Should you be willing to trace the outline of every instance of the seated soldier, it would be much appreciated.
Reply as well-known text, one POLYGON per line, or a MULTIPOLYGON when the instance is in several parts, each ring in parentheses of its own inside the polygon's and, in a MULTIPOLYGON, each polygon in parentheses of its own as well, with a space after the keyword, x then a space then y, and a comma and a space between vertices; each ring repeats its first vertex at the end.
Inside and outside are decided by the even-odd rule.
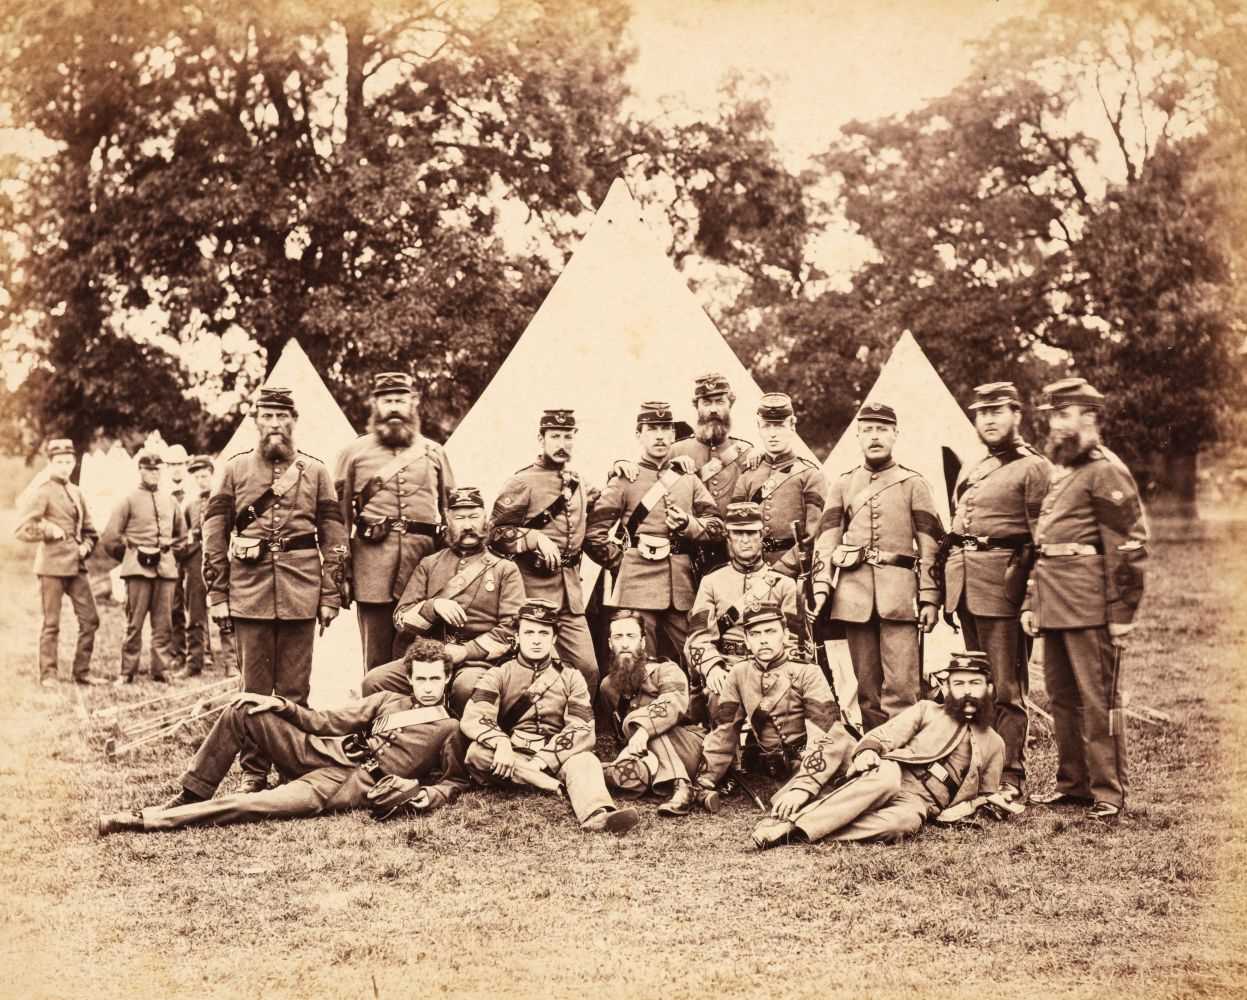
POLYGON ((607 785, 621 795, 638 797, 649 791, 671 790, 671 799, 657 808, 660 815, 687 815, 697 803, 714 813, 720 809, 719 793, 694 787, 691 778, 700 762, 704 730, 686 723, 689 701, 688 681, 678 664, 649 658, 642 619, 637 612, 621 608, 611 619, 609 641, 612 658, 611 670, 599 690, 624 746, 615 760, 602 766, 607 785))
POLYGON ((169 830, 191 825, 249 822, 272 818, 307 817, 376 803, 369 791, 389 776, 425 779, 438 772, 442 780, 423 789, 428 808, 450 803, 469 782, 451 748, 458 726, 445 709, 447 670, 442 643, 418 639, 404 654, 412 695, 380 692, 333 710, 314 711, 281 697, 243 692, 218 718, 183 776, 179 793, 162 806, 99 817, 98 832, 169 830), (212 797, 241 750, 251 749, 274 765, 286 782, 272 789, 212 797))
POLYGON ((624 833, 636 825, 639 816, 633 807, 616 808, 606 787, 601 764, 593 751, 596 740, 593 712, 583 674, 552 657, 560 609, 549 601, 528 600, 518 612, 516 655, 483 673, 467 705, 461 724, 462 733, 472 741, 464 754, 468 770, 475 781, 494 784, 518 783, 541 787, 560 778, 582 830, 624 833))
POLYGON ((1004 763, 1004 741, 990 726, 992 704, 991 664, 985 652, 955 653, 942 683, 944 704, 923 699, 874 729, 846 753, 834 732, 812 752, 825 751, 821 769, 805 768, 774 796, 772 814, 760 822, 752 835, 755 845, 762 849, 792 840, 895 841, 919 831, 926 820, 966 813, 988 800, 1008 812, 1019 811, 997 797, 1004 763), (831 780, 841 774, 847 779, 837 784, 831 780))
POLYGON ((729 564, 711 572, 702 579, 689 614, 689 635, 684 651, 694 686, 704 682, 711 721, 715 716, 715 708, 727 677, 734 665, 750 657, 740 619, 746 604, 768 601, 778 603, 784 612, 790 647, 795 646, 800 627, 795 580, 769 567, 763 556, 763 525, 761 508, 754 502, 736 502, 728 506, 725 518, 729 564))
MULTIPOLYGON (((514 564, 491 553, 484 547, 487 534, 483 501, 477 488, 461 487, 450 491, 448 502, 449 547, 420 560, 397 603, 394 618, 400 644, 419 634, 444 641, 452 675, 449 703, 453 715, 460 716, 476 682, 492 662, 501 660, 514 649, 514 617, 525 597, 521 573, 514 564)), ((404 662, 397 660, 374 667, 364 677, 362 689, 365 696, 384 690, 410 694, 404 662)))
POLYGON ((751 657, 735 663, 724 682, 715 719, 715 728, 706 736, 698 778, 699 785, 708 791, 722 782, 735 763, 741 733, 747 722, 750 731, 740 758, 744 770, 785 779, 796 766, 809 741, 818 740, 838 721, 839 713, 829 687, 817 665, 790 660, 786 651, 784 613, 777 603, 767 601, 747 604, 742 617, 745 639, 751 657))

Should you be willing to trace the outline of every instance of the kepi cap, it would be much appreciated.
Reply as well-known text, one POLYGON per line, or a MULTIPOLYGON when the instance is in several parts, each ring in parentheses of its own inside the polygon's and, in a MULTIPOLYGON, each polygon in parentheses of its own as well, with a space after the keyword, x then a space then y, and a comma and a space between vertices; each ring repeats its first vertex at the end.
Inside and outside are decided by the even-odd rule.
POLYGON ((727 530, 763 530, 763 521, 761 508, 759 504, 747 501, 729 503, 724 515, 724 522, 727 530))
POLYGON ((776 392, 764 394, 761 398, 757 411, 757 415, 761 420, 780 422, 794 415, 791 398, 786 394, 776 392))
POLYGON ((1104 396, 1082 377, 1069 377, 1049 384, 1044 387, 1044 401, 1037 409, 1047 411, 1061 408, 1068 405, 1078 405, 1091 408, 1102 408, 1105 401, 1104 396))
POLYGON ((673 413, 669 403, 658 401, 641 402, 636 422, 638 426, 645 424, 664 425, 674 425, 673 413))
POLYGON ((267 386, 261 388, 255 401, 256 408, 264 407, 287 410, 294 413, 295 407, 292 391, 288 387, 267 386))
POLYGON ((153 451, 142 451, 137 457, 137 464, 140 469, 153 470, 162 468, 163 460, 159 454, 153 451))
POLYGON ((992 674, 992 667, 990 659, 986 653, 982 651, 968 650, 963 652, 955 652, 951 654, 947 668, 940 672, 945 675, 952 672, 972 672, 982 674, 991 680, 992 674))
POLYGON ((188 472, 193 473, 202 469, 214 469, 214 464, 210 457, 205 455, 197 455, 190 460, 188 464, 188 472))
POLYGON ((462 486, 452 489, 448 494, 447 509, 474 508, 483 508, 484 504, 481 492, 478 488, 470 486, 462 486))
POLYGON ((894 424, 898 423, 896 412, 890 405, 880 402, 873 401, 862 404, 856 418, 859 421, 873 421, 894 424))
POLYGON ((374 374, 372 382, 371 395, 375 397, 381 395, 391 393, 404 393, 415 394, 415 383, 411 375, 403 372, 381 372, 374 374))
POLYGON ((784 616, 780 606, 777 602, 766 600, 757 600, 749 603, 744 610, 742 617, 742 626, 746 631, 759 624, 769 621, 784 621, 784 616))
POLYGON ((1021 400, 1020 395, 1014 383, 1010 381, 999 381, 977 386, 973 389, 974 397, 966 409, 972 411, 982 408, 1010 405, 1021 406, 1021 400))
POLYGON ((516 615, 517 619, 525 619, 557 628, 559 616, 559 608, 551 602, 542 599, 530 598, 523 603, 516 615))
POLYGON ((545 409, 539 421, 539 430, 572 430, 576 429, 574 410, 570 409, 545 409))
POLYGON ((67 438, 55 438, 47 441, 45 445, 45 453, 50 458, 59 455, 75 455, 76 453, 72 440, 67 438))
POLYGON ((727 378, 718 372, 709 372, 694 378, 694 400, 705 398, 717 395, 730 394, 732 390, 727 378))

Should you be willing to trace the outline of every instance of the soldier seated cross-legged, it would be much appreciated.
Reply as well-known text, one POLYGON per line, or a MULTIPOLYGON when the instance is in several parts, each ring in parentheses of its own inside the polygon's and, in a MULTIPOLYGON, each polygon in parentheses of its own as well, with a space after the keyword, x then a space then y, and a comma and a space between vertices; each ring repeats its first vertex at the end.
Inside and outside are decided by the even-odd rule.
POLYGON ((596 740, 594 718, 587 686, 582 674, 552 656, 560 610, 550 602, 534 599, 525 603, 518 614, 517 655, 488 670, 480 679, 465 710, 460 728, 469 742, 464 755, 471 778, 482 784, 519 784, 566 795, 583 830, 624 833, 638 823, 636 809, 616 807, 606 787, 602 766, 593 751, 596 740))
POLYGON ((402 808, 429 809, 451 802, 469 783, 452 741, 459 728, 445 708, 447 669, 444 646, 431 640, 418 640, 409 647, 405 659, 412 695, 381 692, 332 710, 314 711, 283 697, 244 692, 220 715, 181 779, 178 794, 161 806, 100 817, 98 829, 101 835, 123 831, 169 830, 192 825, 216 825, 279 818, 306 817, 369 805, 382 816, 402 808), (272 763, 285 781, 273 789, 212 797, 237 757, 245 752, 272 763), (436 773, 437 783, 420 785, 436 773))

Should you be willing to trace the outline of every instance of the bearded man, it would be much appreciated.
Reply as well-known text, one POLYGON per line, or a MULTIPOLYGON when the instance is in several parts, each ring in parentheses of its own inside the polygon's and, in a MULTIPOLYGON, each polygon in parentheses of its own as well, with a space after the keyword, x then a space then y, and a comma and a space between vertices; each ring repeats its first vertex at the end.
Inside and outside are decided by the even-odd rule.
POLYGON ((644 626, 639 613, 627 609, 616 611, 610 622, 609 643, 612 659, 610 672, 601 685, 601 695, 623 746, 616 759, 602 766, 607 785, 623 797, 639 797, 649 791, 671 792, 671 798, 656 809, 663 816, 687 815, 698 803, 714 814, 720 807, 719 792, 696 787, 691 780, 700 762, 704 731, 688 724, 689 688, 687 679, 678 664, 649 657, 645 643, 644 626))
POLYGON ((1035 536, 1039 554, 1024 601, 1021 624, 1028 634, 1044 638, 1044 672, 1059 753, 1055 791, 1030 797, 1031 803, 1048 806, 1086 805, 1092 818, 1114 821, 1124 809, 1127 786, 1125 729, 1119 695, 1121 654, 1143 594, 1148 528, 1137 485, 1127 466, 1100 441, 1099 418, 1105 397, 1083 379, 1074 377, 1046 385, 1043 409, 1051 414, 1047 454, 1056 466, 1040 510, 1035 536))
MULTIPOLYGON (((514 652, 515 617, 525 599, 525 587, 518 567, 485 549, 486 525, 484 506, 480 491, 473 487, 459 487, 451 491, 448 500, 450 547, 421 560, 399 599, 395 615, 398 643, 404 646, 417 636, 430 637, 444 642, 451 679, 448 689, 451 710, 458 718, 479 679, 488 667, 514 652)), ((362 693, 369 695, 384 690, 409 695, 411 681, 401 659, 372 668, 364 677, 362 693)))
POLYGON ((356 603, 365 672, 402 654, 393 620, 397 601, 420 561, 441 547, 447 499, 456 482, 443 447, 421 435, 413 377, 403 372, 381 372, 373 377, 370 431, 345 447, 337 458, 334 480, 342 517, 350 535, 349 587, 356 603))
POLYGON ((835 727, 807 754, 798 773, 773 797, 771 814, 759 823, 752 836, 756 847, 765 848, 796 841, 838 840, 894 842, 918 832, 927 820, 964 803, 976 803, 998 791, 1004 760, 1004 742, 988 724, 992 705, 990 658, 980 651, 953 654, 943 685, 944 703, 921 700, 866 734, 855 746, 845 743, 843 729, 835 727))
MULTIPOLYGON (((266 386, 260 392, 254 414, 260 441, 256 448, 227 458, 204 515, 202 545, 203 573, 210 616, 220 625, 228 620, 233 621, 244 692, 281 697, 305 707, 309 690, 314 632, 318 619, 323 629, 336 617, 340 607, 339 579, 347 552, 341 514, 327 468, 318 458, 295 449, 293 439, 298 416, 290 389, 266 386)), ((261 791, 266 786, 269 763, 250 745, 240 754, 243 792, 261 791)))

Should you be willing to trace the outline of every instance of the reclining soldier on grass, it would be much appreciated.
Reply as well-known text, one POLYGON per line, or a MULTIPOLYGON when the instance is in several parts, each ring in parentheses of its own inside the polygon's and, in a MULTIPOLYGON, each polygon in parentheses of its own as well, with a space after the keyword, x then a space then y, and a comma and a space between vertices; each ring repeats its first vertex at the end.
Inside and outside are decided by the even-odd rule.
POLYGON ((984 652, 955 653, 941 682, 944 702, 921 700, 866 734, 856 745, 845 746, 841 727, 816 743, 804 759, 799 772, 773 797, 771 814, 759 823, 751 837, 758 848, 826 838, 844 841, 898 841, 919 831, 931 817, 946 822, 967 818, 981 806, 1001 817, 1021 810, 998 795, 1005 756, 1003 739, 989 726, 992 706, 991 663, 984 652))
POLYGON ((336 709, 315 712, 284 698, 244 691, 221 713, 181 779, 179 792, 164 805, 99 817, 99 835, 125 831, 169 830, 192 825, 216 825, 276 818, 310 817, 328 812, 368 806, 381 816, 408 803, 418 811, 448 804, 469 784, 461 760, 454 755, 451 740, 460 727, 445 708, 448 668, 443 644, 418 638, 405 653, 412 695, 382 691, 336 709), (212 797, 241 751, 250 749, 275 766, 285 782, 274 789, 212 797), (399 778, 425 781, 436 774, 440 779, 433 785, 397 784, 399 778))

